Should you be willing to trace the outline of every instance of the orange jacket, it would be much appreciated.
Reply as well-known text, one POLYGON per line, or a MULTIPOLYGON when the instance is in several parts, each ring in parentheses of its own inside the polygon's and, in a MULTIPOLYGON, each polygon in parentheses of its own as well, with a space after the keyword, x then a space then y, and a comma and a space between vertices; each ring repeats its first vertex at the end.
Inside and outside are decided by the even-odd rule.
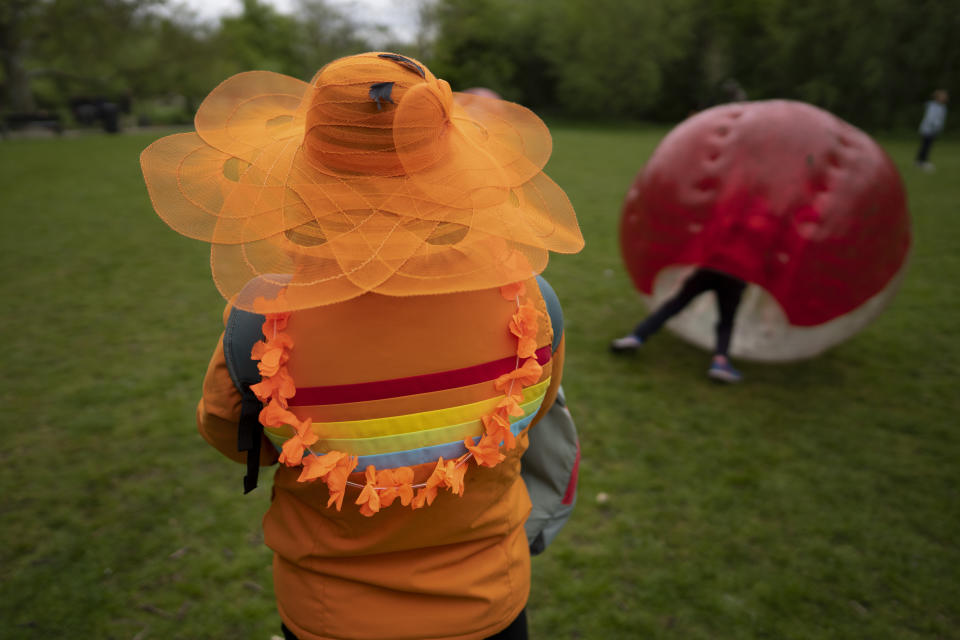
MULTIPOLYGON (((280 466, 275 474, 272 502, 263 522, 266 543, 274 552, 274 582, 279 611, 285 624, 302 640, 339 639, 483 639, 505 628, 526 605, 530 579, 529 552, 523 525, 531 506, 520 472, 520 458, 528 444, 524 430, 502 463, 489 469, 469 461, 463 497, 442 490, 431 506, 414 510, 396 503, 367 518, 353 504, 361 490, 348 487, 342 510, 327 507, 328 490, 321 482, 299 483, 300 468, 280 466)), ((504 358, 516 353, 517 341, 506 328, 517 303, 505 300, 497 289, 463 293, 401 298, 367 294, 347 302, 296 312, 290 318, 287 333, 295 340, 288 367, 298 389, 389 380, 459 369, 504 358)), ((449 389, 370 401, 297 408, 297 416, 309 415, 315 422, 371 419, 460 405, 498 396, 491 381, 449 389)), ((244 456, 235 450, 241 398, 226 370, 221 340, 208 368, 198 412, 199 431, 207 441, 227 456, 241 463, 244 456)), ((564 349, 562 340, 541 375, 547 392, 532 424, 552 405, 561 379, 564 349)), ((526 298, 541 312, 536 346, 550 346, 553 332, 535 280, 526 282, 526 298)), ((264 437, 260 464, 276 462, 276 448, 264 437)), ((414 466, 417 482, 425 479, 436 464, 414 466)), ((350 479, 363 484, 362 468, 350 479)))

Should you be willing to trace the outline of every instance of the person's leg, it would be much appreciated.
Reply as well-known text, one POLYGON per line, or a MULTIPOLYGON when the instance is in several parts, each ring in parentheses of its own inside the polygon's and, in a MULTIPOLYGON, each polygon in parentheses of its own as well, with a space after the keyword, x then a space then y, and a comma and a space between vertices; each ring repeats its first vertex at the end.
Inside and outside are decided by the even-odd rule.
POLYGON ((923 165, 927 163, 930 150, 934 137, 932 136, 922 136, 921 143, 917 155, 916 160, 916 164, 923 165))
POLYGON ((633 334, 641 340, 645 340, 661 328, 667 321, 686 307, 692 299, 710 288, 713 273, 702 269, 698 269, 686 279, 678 293, 666 301, 662 305, 635 327, 633 334))
POLYGON ((719 317, 716 326, 716 341, 714 355, 707 375, 716 380, 731 383, 739 382, 743 376, 730 364, 728 355, 732 337, 736 312, 742 298, 746 283, 733 278, 724 277, 717 281, 714 289, 717 299, 719 317))
POLYGON ((719 316, 716 326, 716 341, 714 353, 720 356, 727 357, 731 342, 735 316, 741 300, 746 284, 742 281, 731 278, 718 282, 714 290, 716 294, 719 316))
MULTIPOLYGON (((525 607, 508 627, 494 635, 489 637, 487 640, 528 640, 528 632, 525 607)), ((284 636, 284 640, 299 640, 285 624, 281 623, 281 629, 284 636)))
POLYGON ((490 637, 486 640, 528 640, 528 634, 527 623, 525 609, 523 609, 514 621, 505 629, 490 637))
POLYGON ((923 164, 923 168, 928 171, 934 170, 934 165, 929 158, 930 153, 933 144, 937 136, 929 136, 929 142, 926 148, 926 160, 923 164))

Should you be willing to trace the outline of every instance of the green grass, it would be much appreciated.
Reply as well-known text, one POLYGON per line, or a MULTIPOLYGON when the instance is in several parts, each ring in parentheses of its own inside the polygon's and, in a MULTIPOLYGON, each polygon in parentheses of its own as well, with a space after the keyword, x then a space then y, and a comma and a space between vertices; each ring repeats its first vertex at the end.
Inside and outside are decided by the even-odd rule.
MULTIPOLYGON (((706 381, 707 355, 664 332, 633 358, 612 358, 606 351, 608 340, 626 331, 645 313, 621 265, 617 241, 618 212, 628 184, 666 129, 562 126, 554 129, 555 152, 548 171, 568 192, 578 212, 588 247, 578 256, 555 256, 546 273, 561 297, 567 318, 568 356, 564 384, 581 433, 583 458, 578 509, 559 539, 534 562, 530 613, 533 638, 960 638, 960 330, 960 210, 960 142, 940 141, 932 151, 939 171, 920 174, 911 164, 913 138, 881 140, 905 175, 913 215, 915 243, 910 271, 893 305, 864 332, 815 360, 779 366, 742 363, 746 383, 727 389, 706 381)), ((174 234, 151 212, 136 158, 150 137, 90 137, 0 142, 0 248, 3 352, 0 397, 5 415, 0 465, 0 638, 269 638, 277 630, 269 563, 259 528, 269 490, 240 495, 241 468, 219 457, 195 432, 193 412, 206 363, 219 333, 222 304, 209 278, 207 247, 174 234)))

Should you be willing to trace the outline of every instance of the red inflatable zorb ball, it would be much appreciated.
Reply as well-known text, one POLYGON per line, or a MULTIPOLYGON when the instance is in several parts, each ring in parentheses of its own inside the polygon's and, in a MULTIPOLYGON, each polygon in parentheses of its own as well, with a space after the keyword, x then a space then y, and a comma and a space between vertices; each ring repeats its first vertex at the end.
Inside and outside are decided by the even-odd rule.
MULTIPOLYGON (((890 300, 903 273, 910 243, 909 217, 901 178, 886 153, 865 133, 825 111, 805 103, 779 100, 734 103, 711 108, 684 121, 666 136, 634 182, 625 201, 620 230, 622 255, 635 285, 653 307, 674 293, 688 272, 698 266, 724 271, 750 283, 737 314, 732 346, 733 356, 761 360, 785 360, 809 357, 853 335, 881 312, 890 300)), ((712 349, 715 314, 712 295, 702 297, 667 325, 684 338, 712 349)))

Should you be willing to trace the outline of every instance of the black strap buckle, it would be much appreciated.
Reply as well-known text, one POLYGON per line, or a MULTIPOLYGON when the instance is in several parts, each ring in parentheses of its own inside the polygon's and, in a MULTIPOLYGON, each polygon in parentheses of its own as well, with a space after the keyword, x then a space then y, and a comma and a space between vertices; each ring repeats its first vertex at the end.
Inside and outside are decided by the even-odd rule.
POLYGON ((241 414, 238 426, 238 451, 247 451, 247 472, 243 480, 244 494, 248 493, 257 487, 258 481, 260 456, 263 428, 259 420, 259 414, 263 406, 250 389, 248 385, 244 385, 241 409, 241 414))

